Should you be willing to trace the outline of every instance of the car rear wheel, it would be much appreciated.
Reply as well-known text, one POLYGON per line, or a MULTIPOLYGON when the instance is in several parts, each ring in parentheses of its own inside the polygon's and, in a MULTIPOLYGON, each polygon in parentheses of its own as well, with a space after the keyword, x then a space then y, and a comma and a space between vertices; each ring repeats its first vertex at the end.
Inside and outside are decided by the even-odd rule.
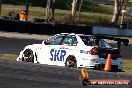
POLYGON ((71 55, 67 57, 65 64, 66 67, 71 67, 76 68, 77 66, 77 62, 75 56, 74 56, 71 55))
POLYGON ((30 49, 26 49, 23 54, 22 62, 23 61, 28 62, 34 62, 33 53, 34 52, 30 49))

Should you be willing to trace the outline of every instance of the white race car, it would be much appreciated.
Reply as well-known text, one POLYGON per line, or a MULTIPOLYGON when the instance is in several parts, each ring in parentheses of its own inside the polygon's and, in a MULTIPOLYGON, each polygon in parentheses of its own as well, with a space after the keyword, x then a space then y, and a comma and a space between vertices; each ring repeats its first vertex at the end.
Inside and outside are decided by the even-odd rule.
POLYGON ((120 50, 116 49, 114 49, 102 39, 98 39, 94 36, 93 35, 89 35, 70 33, 60 33, 62 34, 57 34, 51 37, 51 38, 41 42, 43 43, 41 44, 35 44, 26 46, 23 51, 21 51, 19 56, 17 59, 17 61, 23 61, 36 63, 52 65, 64 66, 71 67, 83 67, 90 68, 99 69, 103 68, 108 54, 112 54, 112 69, 121 70, 122 70, 123 66, 123 64, 122 59, 120 54, 121 54, 120 50))

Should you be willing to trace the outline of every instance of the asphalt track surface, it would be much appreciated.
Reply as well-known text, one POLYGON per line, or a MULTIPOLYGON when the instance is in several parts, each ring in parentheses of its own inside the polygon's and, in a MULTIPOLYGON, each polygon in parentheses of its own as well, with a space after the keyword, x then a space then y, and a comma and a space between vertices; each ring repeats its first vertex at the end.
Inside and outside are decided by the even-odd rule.
POLYGON ((0 61, 0 88, 72 88, 70 87, 77 88, 78 86, 82 87, 81 86, 80 84, 79 86, 78 75, 75 70, 66 69, 62 67, 51 66, 36 64, 28 63, 14 62, 0 61), (71 74, 74 74, 72 77, 71 74))
MULTIPOLYGON (((81 69, 77 68, 70 68, 54 66, 43 65, 30 63, 23 62, 9 61, 0 61, 0 88, 80 88, 84 87, 81 84, 81 80, 79 80, 79 77, 81 73, 81 69)), ((88 70, 89 74, 89 78, 92 79, 127 79, 132 79, 132 76, 120 75, 122 74, 116 73, 111 73, 100 71, 96 71, 88 70)), ((104 85, 106 86, 96 85, 88 85, 87 88, 113 88, 111 87, 120 88, 131 88, 130 85, 123 85, 113 86, 104 85)))
POLYGON ((6 54, 4 53, 9 54, 19 54, 20 51, 24 49, 25 46, 32 44, 38 44, 42 42, 41 40, 37 40, 27 39, 22 39, 10 38, 0 37, 0 53, 2 54, 6 54))

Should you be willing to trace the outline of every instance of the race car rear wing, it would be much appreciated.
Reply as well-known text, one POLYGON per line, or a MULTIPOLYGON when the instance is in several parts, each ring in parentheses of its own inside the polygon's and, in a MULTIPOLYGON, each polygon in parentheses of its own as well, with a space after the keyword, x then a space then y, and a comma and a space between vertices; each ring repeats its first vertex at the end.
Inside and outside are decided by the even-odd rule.
POLYGON ((94 35, 94 38, 97 39, 105 39, 117 41, 117 45, 118 49, 120 49, 121 43, 121 42, 126 46, 128 46, 129 40, 128 39, 118 38, 110 36, 100 35, 94 35))

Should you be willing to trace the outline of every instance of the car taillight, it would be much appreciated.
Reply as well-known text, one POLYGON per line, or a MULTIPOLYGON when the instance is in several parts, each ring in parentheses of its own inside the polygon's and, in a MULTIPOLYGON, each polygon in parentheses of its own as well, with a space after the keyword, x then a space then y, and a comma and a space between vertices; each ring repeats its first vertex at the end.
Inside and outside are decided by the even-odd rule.
POLYGON ((89 53, 92 55, 97 55, 97 51, 96 48, 92 48, 89 53))

